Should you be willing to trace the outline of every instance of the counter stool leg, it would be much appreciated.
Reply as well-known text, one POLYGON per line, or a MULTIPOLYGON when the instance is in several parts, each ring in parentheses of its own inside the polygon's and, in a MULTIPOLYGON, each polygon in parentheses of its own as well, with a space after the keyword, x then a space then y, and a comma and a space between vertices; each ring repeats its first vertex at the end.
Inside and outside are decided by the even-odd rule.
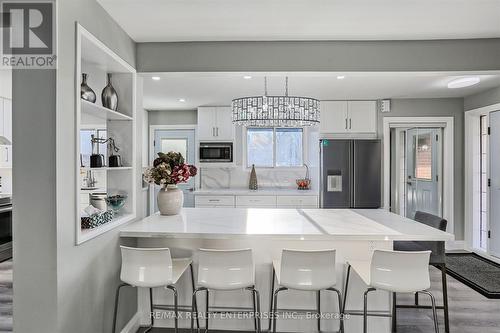
POLYGON ((175 333, 178 333, 178 294, 177 290, 174 286, 168 285, 167 288, 173 291, 174 299, 174 321, 175 333))
POLYGON ((435 329, 435 333, 439 333, 438 319, 437 317, 436 304, 434 296, 428 291, 421 291, 421 293, 427 294, 430 298, 431 299, 431 303, 433 314, 434 325, 435 329))
MULTIPOLYGON (((193 265, 194 264, 190 263, 190 267, 191 281, 193 293, 195 290, 195 283, 194 278, 193 265)), ((196 308, 196 312, 198 315, 198 310, 196 297, 194 297, 193 302, 194 300, 194 304, 192 305, 196 308)), ((200 325, 199 324, 199 319, 197 316, 196 321, 197 327, 199 330, 200 325)))
POLYGON ((449 333, 449 318, 448 305, 447 284, 446 269, 446 265, 441 265, 440 267, 442 275, 442 279, 443 299, 444 314, 445 332, 449 333))
POLYGON ((335 292, 337 294, 339 307, 340 321, 339 326, 340 324, 340 332, 343 333, 344 331, 344 325, 343 316, 344 314, 342 308, 342 295, 340 291, 338 289, 334 288, 328 288, 327 290, 335 292))
POLYGON ((268 332, 271 332, 273 317, 272 318, 273 310, 273 298, 274 290, 275 272, 273 264, 272 267, 272 275, 270 293, 269 311, 268 322, 268 332))
POLYGON ((283 287, 279 287, 274 293, 274 302, 273 313, 276 314, 276 318, 274 318, 273 323, 273 333, 276 333, 277 320, 278 298, 278 293, 281 291, 287 290, 287 288, 283 287))
POLYGON ((317 323, 317 328, 319 333, 321 332, 321 292, 319 289, 317 292, 317 310, 318 314, 317 323))
POLYGON ((120 291, 122 287, 129 286, 129 285, 125 283, 121 283, 117 288, 115 296, 115 303, 113 321, 113 332, 117 331, 116 330, 116 326, 117 316, 119 301, 120 291))
POLYGON ((153 288, 149 288, 150 300, 150 311, 151 325, 142 333, 146 333, 148 332, 153 328, 154 324, 154 314, 153 297, 153 288))
POLYGON ((206 309, 205 314, 206 312, 205 325, 205 332, 208 333, 209 331, 209 291, 210 290, 206 289, 206 309))
MULTIPOLYGON (((196 316, 197 320, 199 317, 199 311, 197 305, 195 308, 195 304, 197 304, 196 298, 197 298, 197 293, 200 291, 206 290, 206 288, 200 287, 201 288, 197 288, 193 291, 192 300, 192 304, 191 323, 191 333, 195 332, 194 331, 194 316, 196 316)), ((199 332, 200 327, 197 327, 197 332, 199 332)))
POLYGON ((367 312, 368 302, 368 293, 375 290, 374 288, 368 288, 364 293, 364 298, 363 317, 363 333, 367 333, 367 322, 368 316, 367 312))
POLYGON ((348 265, 346 277, 346 279, 344 291, 344 297, 342 307, 342 313, 345 313, 346 304, 348 293, 348 287, 350 275, 351 267, 352 266, 348 265))
POLYGON ((253 307, 254 313, 254 324, 255 332, 259 333, 261 332, 260 313, 260 297, 259 292, 255 289, 254 285, 253 287, 245 288, 248 290, 252 292, 253 307))
POLYGON ((393 292, 392 295, 393 300, 392 301, 392 332, 397 332, 397 296, 395 292, 393 292))

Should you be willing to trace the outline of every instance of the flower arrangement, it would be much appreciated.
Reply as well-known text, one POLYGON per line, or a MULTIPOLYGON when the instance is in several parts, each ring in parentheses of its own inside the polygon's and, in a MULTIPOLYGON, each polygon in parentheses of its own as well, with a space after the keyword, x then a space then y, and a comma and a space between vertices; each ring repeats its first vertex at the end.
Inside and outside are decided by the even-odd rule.
POLYGON ((194 177, 197 173, 197 168, 193 165, 186 164, 184 158, 181 153, 171 151, 167 153, 158 152, 158 158, 155 159, 152 167, 147 168, 144 173, 144 180, 149 183, 153 183, 165 187, 168 185, 174 185, 188 181, 190 177, 194 177))

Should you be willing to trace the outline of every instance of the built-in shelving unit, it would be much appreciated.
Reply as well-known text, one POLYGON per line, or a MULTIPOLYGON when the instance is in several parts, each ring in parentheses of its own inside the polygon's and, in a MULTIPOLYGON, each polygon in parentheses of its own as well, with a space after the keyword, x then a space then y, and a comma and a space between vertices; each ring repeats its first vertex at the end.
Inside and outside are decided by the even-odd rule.
POLYGON ((136 97, 136 73, 135 69, 84 28, 77 23, 76 67, 75 90, 76 102, 76 171, 76 245, 87 241, 136 218, 137 161, 136 156, 136 97), (106 182, 105 189, 108 195, 127 194, 127 200, 124 206, 115 216, 112 221, 93 229, 81 229, 81 196, 89 193, 82 194, 80 173, 88 170, 105 172, 106 182), (80 129, 86 128, 90 125, 106 129, 107 137, 112 137, 120 149, 119 153, 124 167, 112 167, 92 168, 80 165, 80 153, 81 149, 80 134, 80 129), (106 84, 107 73, 112 73, 112 83, 118 95, 118 109, 115 111, 102 106, 100 95, 106 84), (80 89, 82 73, 88 74, 87 83, 94 91, 97 97, 95 103, 80 99, 80 89))

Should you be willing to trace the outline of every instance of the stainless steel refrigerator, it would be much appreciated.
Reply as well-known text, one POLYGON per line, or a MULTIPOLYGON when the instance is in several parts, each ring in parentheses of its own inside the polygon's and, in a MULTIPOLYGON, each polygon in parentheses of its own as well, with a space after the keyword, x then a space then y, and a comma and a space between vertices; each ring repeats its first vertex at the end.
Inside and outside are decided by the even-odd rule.
POLYGON ((324 139, 320 141, 321 161, 320 162, 321 170, 320 174, 321 188, 321 197, 320 199, 322 208, 379 208, 381 204, 381 145, 380 140, 355 140, 333 139, 324 139))

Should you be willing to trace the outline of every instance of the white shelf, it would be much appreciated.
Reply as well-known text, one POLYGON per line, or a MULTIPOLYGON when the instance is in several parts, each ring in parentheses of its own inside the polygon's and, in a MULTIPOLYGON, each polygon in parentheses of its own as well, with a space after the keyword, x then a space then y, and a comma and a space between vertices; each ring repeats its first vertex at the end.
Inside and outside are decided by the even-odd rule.
POLYGON ((125 214, 123 215, 119 215, 115 216, 112 221, 95 228, 91 229, 81 229, 77 240, 77 244, 81 244, 108 231, 135 219, 135 214, 125 214))
POLYGON ((84 167, 79 168, 82 170, 93 170, 91 171, 97 170, 110 171, 127 170, 132 170, 132 167, 104 167, 96 168, 84 167))
POLYGON ((81 99, 81 112, 89 115, 95 117, 106 120, 116 120, 131 121, 133 118, 129 116, 113 110, 109 109, 97 104, 81 99))

